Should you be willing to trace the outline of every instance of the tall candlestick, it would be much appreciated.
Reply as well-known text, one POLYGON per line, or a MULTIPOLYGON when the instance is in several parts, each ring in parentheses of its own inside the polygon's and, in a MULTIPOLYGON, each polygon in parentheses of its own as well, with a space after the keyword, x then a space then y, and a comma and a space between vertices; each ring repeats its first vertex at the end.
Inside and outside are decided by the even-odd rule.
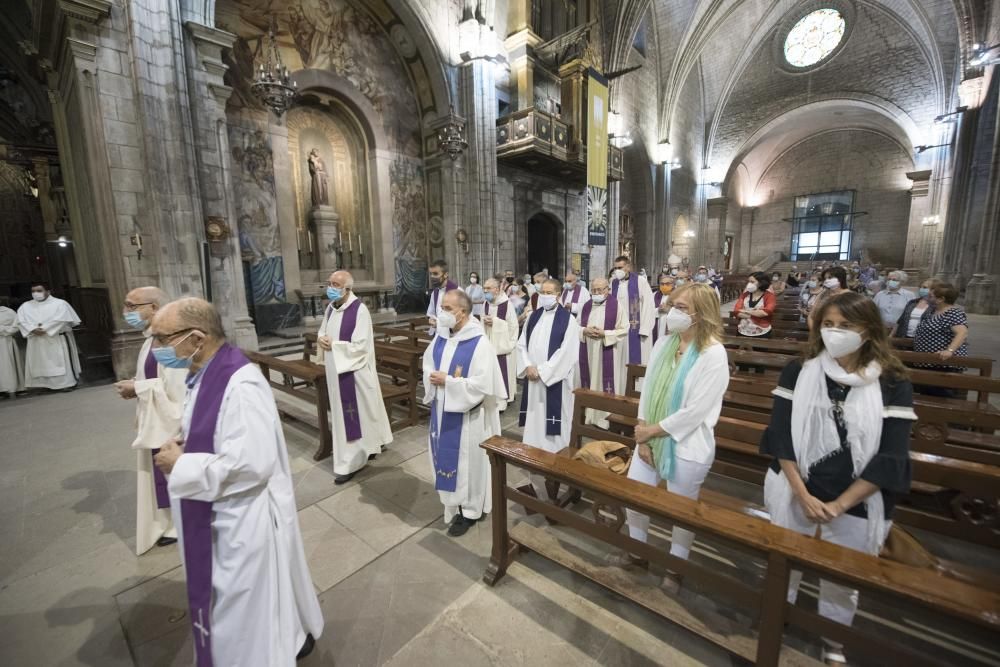
POLYGON ((349 241, 348 250, 353 253, 353 243, 350 234, 348 234, 348 243, 349 241))
POLYGON ((358 234, 359 242, 359 253, 362 257, 363 255, 363 246, 362 237, 360 233, 358 234))

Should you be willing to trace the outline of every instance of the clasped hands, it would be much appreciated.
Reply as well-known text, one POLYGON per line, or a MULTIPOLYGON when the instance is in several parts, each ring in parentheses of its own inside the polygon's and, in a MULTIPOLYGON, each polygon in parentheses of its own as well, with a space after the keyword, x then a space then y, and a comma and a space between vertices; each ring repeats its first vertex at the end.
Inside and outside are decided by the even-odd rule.
POLYGON ((161 446, 159 451, 154 457, 154 463, 161 472, 165 474, 170 474, 177 460, 184 452, 184 439, 177 437, 169 440, 161 446))
POLYGON ((604 331, 602 328, 595 326, 587 326, 583 331, 584 335, 589 338, 598 339, 604 337, 604 331))
POLYGON ((806 491, 804 491, 796 496, 806 518, 813 523, 822 524, 826 524, 844 513, 844 508, 839 499, 829 502, 824 502, 813 496, 806 491))
POLYGON ((323 336, 318 336, 317 341, 319 348, 326 351, 330 351, 332 348, 332 341, 330 337, 325 335, 321 335, 323 336))

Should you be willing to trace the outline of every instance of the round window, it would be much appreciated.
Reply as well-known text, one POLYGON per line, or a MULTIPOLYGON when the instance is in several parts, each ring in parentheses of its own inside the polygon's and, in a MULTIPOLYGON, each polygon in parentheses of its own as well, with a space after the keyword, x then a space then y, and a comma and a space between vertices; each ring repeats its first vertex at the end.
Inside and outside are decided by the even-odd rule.
POLYGON ((811 12, 803 17, 791 28, 786 37, 783 50, 786 61, 794 67, 801 68, 815 65, 830 55, 845 37, 846 22, 840 11, 830 8, 823 8, 811 12))

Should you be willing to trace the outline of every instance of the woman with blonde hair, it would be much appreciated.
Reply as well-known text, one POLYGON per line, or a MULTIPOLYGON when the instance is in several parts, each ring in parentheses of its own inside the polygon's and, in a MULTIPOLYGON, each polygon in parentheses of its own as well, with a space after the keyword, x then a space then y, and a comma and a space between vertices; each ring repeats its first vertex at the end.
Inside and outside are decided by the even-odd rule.
MULTIPOLYGON (((784 368, 775 389, 771 420, 759 446, 762 453, 774 457, 764 484, 765 504, 773 524, 843 546, 877 556, 888 533, 891 515, 899 495, 908 491, 911 472, 909 454, 910 427, 916 417, 912 407, 912 387, 898 358, 892 352, 880 312, 871 300, 851 291, 826 298, 813 312, 814 322, 803 360, 795 359, 784 368)), ((819 615, 850 626, 858 604, 858 591, 820 579, 819 615)), ((831 665, 846 663, 841 645, 825 638, 824 661, 831 665)), ((801 572, 791 572, 787 601, 795 603, 801 572)))
MULTIPOLYGON (((654 486, 665 479, 668 491, 696 500, 715 457, 714 427, 720 415, 723 397, 729 382, 728 357, 722 342, 723 334, 720 303, 716 291, 709 285, 695 282, 674 290, 670 295, 672 307, 666 317, 669 334, 658 341, 652 350, 639 405, 639 424, 635 427, 636 454, 631 461, 627 478, 654 486)), ((671 554, 684 559, 688 557, 695 535, 690 531, 675 525, 672 532, 671 554)), ((647 542, 649 516, 626 509, 630 537, 647 542)), ((669 571, 663 582, 666 589, 676 591, 680 584, 679 576, 669 571)), ((618 564, 637 561, 630 556, 616 558, 618 564)))

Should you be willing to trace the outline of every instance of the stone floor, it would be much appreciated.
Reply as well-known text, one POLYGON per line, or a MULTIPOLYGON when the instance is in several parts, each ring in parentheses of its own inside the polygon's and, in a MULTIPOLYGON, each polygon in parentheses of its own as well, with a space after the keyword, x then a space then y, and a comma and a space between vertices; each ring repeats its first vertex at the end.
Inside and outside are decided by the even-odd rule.
MULTIPOLYGON (((314 654, 302 665, 429 665, 433 664, 560 665, 601 664, 630 665, 731 665, 729 655, 536 555, 523 556, 495 589, 480 582, 490 550, 490 521, 484 521, 459 540, 447 537, 427 460, 424 429, 417 427, 398 433, 391 448, 347 486, 334 486, 329 461, 313 463, 314 437, 289 426, 287 432, 302 530, 311 571, 327 624, 314 654)), ((133 406, 119 399, 108 385, 0 402, 0 535, 0 664, 12 667, 50 665, 190 665, 191 651, 182 572, 176 548, 156 548, 140 557, 134 556, 135 456, 128 446, 133 406)))

